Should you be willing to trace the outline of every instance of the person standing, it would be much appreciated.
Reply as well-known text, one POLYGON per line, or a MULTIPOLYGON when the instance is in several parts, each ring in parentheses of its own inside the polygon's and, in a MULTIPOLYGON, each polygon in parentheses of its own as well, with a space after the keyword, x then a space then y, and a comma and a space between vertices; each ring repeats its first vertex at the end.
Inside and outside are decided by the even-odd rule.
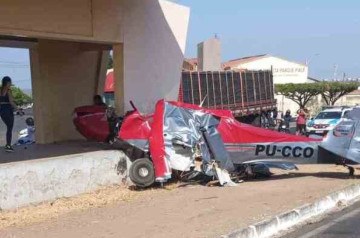
POLYGON ((278 124, 277 120, 278 116, 278 111, 276 107, 274 110, 273 108, 273 116, 274 126, 276 127, 278 124))
POLYGON ((8 152, 14 152, 13 148, 11 144, 12 140, 12 132, 14 124, 14 109, 15 111, 17 107, 14 102, 11 90, 12 82, 10 77, 6 76, 4 77, 3 77, 1 86, 0 91, 0 116, 2 120, 6 126, 7 131, 6 132, 6 141, 5 150, 8 152))
POLYGON ((298 115, 296 122, 297 126, 296 127, 296 134, 299 135, 305 135, 306 123, 306 113, 304 109, 302 108, 300 109, 299 109, 297 113, 298 115))

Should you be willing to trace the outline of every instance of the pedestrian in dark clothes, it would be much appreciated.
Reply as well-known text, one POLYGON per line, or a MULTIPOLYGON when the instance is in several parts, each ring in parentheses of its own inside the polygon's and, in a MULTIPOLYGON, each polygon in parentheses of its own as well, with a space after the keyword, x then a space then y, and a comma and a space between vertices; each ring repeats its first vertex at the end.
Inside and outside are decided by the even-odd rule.
POLYGON ((7 129, 6 134, 6 141, 5 150, 8 152, 14 152, 13 148, 11 144, 12 140, 12 134, 14 123, 14 110, 17 110, 17 106, 14 102, 11 90, 12 82, 10 77, 6 76, 4 77, 3 77, 1 86, 0 91, 0 116, 2 120, 6 126, 7 129))

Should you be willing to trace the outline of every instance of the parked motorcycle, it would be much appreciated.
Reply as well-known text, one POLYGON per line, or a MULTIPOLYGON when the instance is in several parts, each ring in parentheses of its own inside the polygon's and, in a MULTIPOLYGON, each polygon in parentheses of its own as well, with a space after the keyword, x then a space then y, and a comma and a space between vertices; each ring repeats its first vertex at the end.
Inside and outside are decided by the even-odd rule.
POLYGON ((284 120, 285 119, 281 119, 278 130, 279 132, 284 133, 290 134, 290 124, 289 122, 284 120))

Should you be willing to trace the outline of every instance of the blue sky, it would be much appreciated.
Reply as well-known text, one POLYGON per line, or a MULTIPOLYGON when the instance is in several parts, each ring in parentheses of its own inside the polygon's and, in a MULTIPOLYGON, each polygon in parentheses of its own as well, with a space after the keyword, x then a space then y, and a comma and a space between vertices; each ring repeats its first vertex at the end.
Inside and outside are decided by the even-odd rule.
MULTIPOLYGON (((334 73, 334 64, 338 65, 338 76, 342 76, 344 72, 350 77, 360 77, 360 0, 354 0, 176 0, 174 1, 192 8, 186 54, 187 58, 196 56, 196 44, 217 34, 222 42, 222 54, 223 60, 227 60, 246 56, 266 53, 304 63, 307 59, 312 58, 310 65, 310 76, 321 78, 332 78, 334 73)), ((15 83, 22 88, 31 88, 28 50, 0 48, 0 75, 11 75, 15 83)))
POLYGON ((0 48, 0 76, 1 78, 6 75, 10 76, 12 79, 14 84, 19 87, 23 89, 31 89, 31 76, 30 71, 29 54, 28 50, 23 49, 5 48, 0 48))
POLYGON ((310 64, 310 76, 321 78, 332 78, 334 71, 334 65, 338 64, 338 75, 342 76, 344 72, 350 77, 360 77, 360 1, 356 0, 179 0, 175 2, 191 7, 191 15, 186 55, 189 57, 196 56, 196 45, 201 41, 218 34, 222 42, 222 56, 224 60, 265 53, 286 58, 304 63, 307 59, 312 58, 310 64))

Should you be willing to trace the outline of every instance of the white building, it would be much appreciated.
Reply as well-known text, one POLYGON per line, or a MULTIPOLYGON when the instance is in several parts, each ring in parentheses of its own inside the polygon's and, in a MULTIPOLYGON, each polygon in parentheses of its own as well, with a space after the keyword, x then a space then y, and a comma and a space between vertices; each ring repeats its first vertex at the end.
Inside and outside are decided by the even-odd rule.
POLYGON ((360 87, 356 90, 340 98, 335 104, 337 106, 360 106, 360 87))
MULTIPOLYGON (((316 80, 308 77, 308 66, 304 64, 290 61, 277 57, 265 54, 254 56, 241 58, 233 60, 223 63, 223 69, 226 70, 242 69, 253 70, 273 70, 273 78, 274 84, 297 83, 312 83, 316 81, 316 80)), ((291 110, 292 114, 296 113, 299 107, 296 103, 289 99, 288 99, 281 95, 274 95, 278 103, 278 110, 282 111, 291 110)))

